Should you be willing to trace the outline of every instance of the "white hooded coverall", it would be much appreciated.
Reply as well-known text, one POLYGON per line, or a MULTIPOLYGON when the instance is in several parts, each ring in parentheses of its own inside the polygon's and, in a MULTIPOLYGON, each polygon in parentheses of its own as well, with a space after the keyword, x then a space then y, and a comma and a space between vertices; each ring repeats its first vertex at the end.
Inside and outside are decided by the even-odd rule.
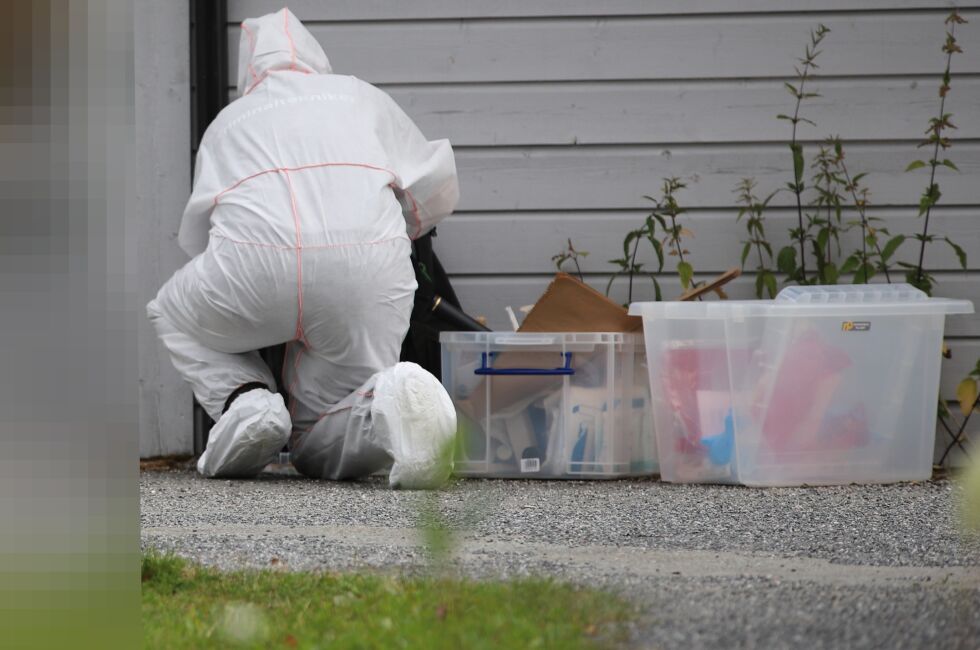
POLYGON ((224 109, 207 129, 198 150, 193 189, 179 229, 178 244, 194 258, 166 283, 147 311, 180 374, 190 383, 198 401, 217 423, 198 467, 206 476, 253 476, 278 453, 290 429, 293 466, 307 476, 335 479, 360 477, 393 464, 390 483, 410 487, 436 484, 449 475, 441 452, 455 434, 455 414, 448 396, 436 379, 414 364, 398 364, 401 344, 408 328, 416 286, 409 239, 421 236, 453 211, 459 195, 453 152, 447 140, 429 141, 386 93, 354 77, 334 75, 319 43, 287 9, 242 23, 238 77, 239 98, 224 109), (288 341, 283 377, 290 397, 288 415, 275 389, 275 380, 256 350, 288 341), (270 388, 247 391, 222 412, 235 389, 257 383, 270 388))

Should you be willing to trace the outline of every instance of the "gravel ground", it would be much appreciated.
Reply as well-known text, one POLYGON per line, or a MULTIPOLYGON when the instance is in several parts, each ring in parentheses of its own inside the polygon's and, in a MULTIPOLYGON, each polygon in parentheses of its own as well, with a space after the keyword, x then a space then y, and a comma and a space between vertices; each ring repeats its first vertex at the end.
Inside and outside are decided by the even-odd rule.
POLYGON ((961 536, 955 518, 956 487, 948 481, 878 486, 761 489, 669 484, 649 480, 602 482, 460 481, 439 493, 391 492, 381 478, 349 483, 318 482, 291 476, 264 475, 256 481, 207 481, 188 471, 144 472, 141 477, 143 542, 220 567, 271 566, 299 569, 363 569, 417 573, 430 567, 419 529, 422 513, 437 510, 457 539, 451 564, 461 573, 474 576, 548 575, 618 591, 638 604, 641 613, 632 633, 636 647, 907 647, 980 648, 980 540, 961 536))

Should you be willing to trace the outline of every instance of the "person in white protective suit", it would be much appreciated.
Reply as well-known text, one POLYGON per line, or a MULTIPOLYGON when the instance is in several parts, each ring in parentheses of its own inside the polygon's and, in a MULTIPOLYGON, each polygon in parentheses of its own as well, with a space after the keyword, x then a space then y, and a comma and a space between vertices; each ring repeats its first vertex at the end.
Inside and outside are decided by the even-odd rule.
POLYGON ((435 487, 446 480, 451 470, 450 446, 457 428, 451 399, 436 378, 415 364, 397 362, 407 330, 416 286, 409 241, 426 233, 454 210, 459 196, 453 152, 447 140, 430 142, 386 93, 354 77, 333 74, 323 49, 290 11, 285 10, 242 22, 238 75, 239 98, 223 110, 205 132, 198 151, 193 188, 179 229, 178 242, 193 259, 168 281, 146 310, 180 374, 190 383, 198 401, 216 422, 197 468, 208 477, 254 477, 276 456, 289 438, 293 465, 306 476, 333 479, 357 478, 389 467, 392 487, 435 487), (288 342, 283 376, 290 399, 288 408, 276 390, 276 380, 256 350, 288 342))

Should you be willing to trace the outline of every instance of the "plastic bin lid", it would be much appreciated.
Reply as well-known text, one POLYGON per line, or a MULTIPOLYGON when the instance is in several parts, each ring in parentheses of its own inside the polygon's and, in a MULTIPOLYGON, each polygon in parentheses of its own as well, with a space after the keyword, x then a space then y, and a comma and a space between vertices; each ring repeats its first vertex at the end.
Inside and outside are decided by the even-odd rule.
POLYGON ((794 286, 786 287, 775 297, 776 301, 798 304, 822 304, 859 303, 908 302, 925 301, 929 299, 926 293, 908 284, 901 284, 794 286))
POLYGON ((833 315, 848 313, 862 313, 882 315, 966 314, 975 312, 971 301, 931 297, 909 284, 791 286, 782 290, 774 300, 738 300, 703 302, 637 302, 630 304, 629 315, 660 318, 691 319, 743 318, 756 316, 833 315))
POLYGON ((485 332, 459 331, 442 331, 439 337, 440 342, 446 344, 484 344, 523 347, 577 344, 629 343, 643 339, 640 333, 603 332, 560 332, 556 333, 499 331, 485 332))

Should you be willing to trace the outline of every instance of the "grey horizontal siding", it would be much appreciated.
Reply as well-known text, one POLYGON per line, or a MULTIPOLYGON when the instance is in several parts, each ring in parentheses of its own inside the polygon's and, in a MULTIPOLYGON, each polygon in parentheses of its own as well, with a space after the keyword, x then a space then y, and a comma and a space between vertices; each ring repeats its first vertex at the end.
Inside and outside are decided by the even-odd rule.
MULTIPOLYGON (((393 84, 381 85, 411 115, 422 130, 450 139, 455 146, 499 146, 601 144, 667 144, 741 142, 785 142, 786 124, 774 118, 790 109, 790 98, 779 79, 744 81, 643 81, 516 83, 393 84)), ((935 94, 929 91, 939 87, 935 75, 880 78, 820 79, 820 97, 808 101, 804 115, 817 125, 801 123, 798 134, 802 140, 820 141, 832 131, 843 139, 919 142, 924 126, 936 110, 935 94)), ((980 104, 955 100, 980 94, 980 75, 958 77, 951 103, 957 106, 958 139, 980 139, 980 104)), ((229 88, 229 101, 237 92, 229 88)))
MULTIPOLYGON (((824 75, 900 75, 937 73, 942 67, 943 11, 911 14, 833 14, 820 17, 785 15, 665 18, 638 17, 564 18, 523 21, 510 20, 349 23, 308 23, 308 28, 325 47, 335 72, 354 75, 373 83, 437 83, 462 82, 646 79, 702 79, 780 77, 790 73, 812 29, 819 20, 832 30, 834 39, 824 46, 820 64, 824 75)), ((959 58, 957 71, 980 73, 980 56, 959 58)), ((237 65, 239 26, 230 26, 229 61, 237 65)), ((963 31, 971 34, 980 20, 978 12, 964 13, 972 21, 963 31)))
MULTIPOLYGON (((786 145, 731 144, 721 145, 621 146, 460 148, 456 153, 461 187, 460 210, 480 210, 615 209, 644 208, 650 204, 642 195, 656 193, 662 177, 675 176, 687 179, 690 187, 678 196, 689 207, 731 207, 735 201, 734 187, 743 177, 756 177, 761 191, 768 192, 784 186, 793 161, 786 145)), ((896 206, 916 205, 929 175, 905 173, 908 163, 923 154, 912 144, 877 143, 849 145, 847 163, 852 174, 871 171, 864 183, 871 187, 873 204, 896 206)), ((950 154, 962 172, 943 170, 937 175, 945 205, 976 205, 980 173, 980 142, 960 144, 950 154)), ((772 205, 790 205, 794 197, 784 192, 773 199, 772 205)))

